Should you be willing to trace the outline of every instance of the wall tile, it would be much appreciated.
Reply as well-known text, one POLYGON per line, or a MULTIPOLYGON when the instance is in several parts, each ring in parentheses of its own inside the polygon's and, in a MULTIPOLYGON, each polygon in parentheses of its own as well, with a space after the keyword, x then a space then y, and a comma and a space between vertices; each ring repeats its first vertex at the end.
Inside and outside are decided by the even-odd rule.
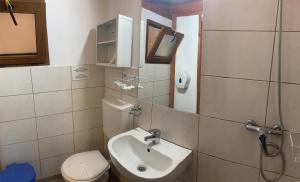
POLYGON ((27 162, 39 160, 38 145, 37 141, 32 141, 34 142, 29 142, 14 144, 12 145, 0 146, 0 153, 1 165, 4 167, 10 164, 18 162, 27 162))
MULTIPOLYGON (((280 182, 299 182, 300 180, 300 179, 295 178, 287 176, 282 176, 282 178, 277 181, 280 182)), ((265 172, 265 173, 269 179, 274 179, 279 175, 274 173, 269 172, 265 172)), ((264 180, 262 176, 261 175, 259 182, 268 182, 264 180)))
MULTIPOLYGON (((290 176, 297 177, 295 178, 300 178, 300 173, 299 175, 300 167, 299 163, 294 162, 294 158, 293 158, 291 145, 289 133, 288 132, 284 132, 284 141, 283 150, 285 157, 286 162, 286 166, 284 174, 290 176)), ((281 161, 279 157, 274 157, 276 158, 264 158, 264 169, 268 171, 277 172, 279 172, 281 168, 281 161)), ((277 144, 279 144, 279 137, 276 137, 270 136, 268 140, 277 144)))
POLYGON ((122 78, 123 74, 122 76, 123 71, 122 69, 116 68, 105 68, 105 86, 118 91, 122 90, 114 83, 114 80, 117 78, 122 78))
POLYGON ((137 103, 138 106, 139 104, 142 108, 142 112, 141 115, 137 117, 135 122, 135 126, 143 128, 143 129, 148 130, 151 128, 152 110, 152 104, 153 103, 142 100, 138 100, 137 103))
POLYGON ((103 143, 103 130, 99 128, 97 128, 96 129, 81 131, 79 132, 75 132, 74 136, 75 150, 77 152, 86 151, 96 148, 94 147, 98 147, 99 148, 103 143))
POLYGON ((142 83, 140 84, 144 87, 143 89, 139 89, 138 92, 138 97, 142 99, 143 98, 152 98, 153 96, 154 82, 148 82, 146 83, 142 83))
POLYGON ((24 119, 26 120, 21 120, 8 122, 0 123, 0 145, 6 145, 16 143, 35 140, 37 138, 36 127, 36 123, 35 119, 24 119))
POLYGON ((64 135, 48 138, 43 139, 39 140, 39 144, 40 158, 43 159, 55 156, 62 155, 74 152, 73 134, 67 134, 69 135, 64 135))
POLYGON ((107 87, 105 87, 105 97, 109 97, 110 96, 115 97, 121 99, 122 97, 122 92, 120 91, 118 91, 111 89, 107 87))
POLYGON ((21 68, 1 68, 0 71, 0 86, 1 84, 0 92, 0 96, 16 95, 23 94, 27 94, 32 93, 32 86, 31 81, 30 68, 27 68, 23 67, 21 68))
POLYGON ((201 152, 222 158, 223 159, 252 166, 257 168, 259 164, 259 159, 260 147, 257 133, 247 131, 244 124, 227 121, 204 117, 200 117, 199 128, 199 141, 198 150, 201 152))
POLYGON ((154 97, 153 99, 153 103, 156 104, 168 107, 169 105, 169 97, 171 96, 167 95, 163 95, 163 96, 154 97))
POLYGON ((104 97, 104 87, 98 87, 94 88, 89 88, 72 90, 73 100, 73 109, 74 111, 88 109, 100 107, 102 102, 102 98, 104 97))
POLYGON ((100 67, 95 65, 89 65, 90 69, 90 79, 86 80, 84 80, 72 81, 72 89, 84 88, 91 87, 95 87, 104 86, 105 84, 105 69, 104 67, 100 67))
MULTIPOLYGON (((299 70, 300 64, 299 60, 300 54, 299 50, 300 48, 300 43, 299 45, 300 37, 300 32, 283 32, 282 37, 282 53, 281 70, 282 82, 295 83, 300 83, 300 74, 299 70)), ((277 81, 278 79, 278 34, 277 36, 274 54, 274 62, 272 68, 272 81, 277 81)))
POLYGON ((300 2, 297 0, 291 0, 287 1, 282 1, 284 2, 283 13, 283 30, 288 31, 300 31, 300 24, 299 20, 300 16, 299 8, 300 6, 300 2))
POLYGON ((71 89, 71 75, 70 68, 69 66, 65 67, 54 67, 44 66, 40 66, 38 67, 33 67, 31 68, 33 84, 33 88, 35 93, 40 92, 45 92, 62 90, 66 90, 71 89))
POLYGON ((143 82, 153 82, 155 80, 154 75, 154 71, 155 65, 151 64, 146 64, 144 65, 143 66, 143 67, 139 69, 139 76, 144 79, 141 80, 141 82, 145 83, 143 82))
POLYGON ((269 1, 251 0, 242 0, 244 1, 236 0, 226 0, 228 1, 220 0, 204 0, 204 10, 203 25, 205 30, 209 29, 218 30, 274 30, 275 28, 276 17, 278 0, 269 1))
MULTIPOLYGON (((300 125, 299 121, 300 113, 299 114, 300 106, 300 98, 299 94, 300 90, 300 85, 290 84, 282 84, 282 110, 283 118, 285 129, 289 130, 290 131, 300 131, 300 125)), ((278 89, 277 83, 271 83, 270 91, 268 108, 267 117, 267 126, 271 127, 275 124, 279 124, 278 111, 278 104, 277 87, 278 89)))
POLYGON ((158 64, 154 65, 154 79, 155 81, 168 80, 170 79, 170 65, 168 64, 158 64))
POLYGON ((172 109, 165 107, 157 105, 154 105, 152 112, 152 123, 151 128, 154 129, 160 129, 162 133, 161 136, 163 138, 170 141, 187 148, 192 149, 197 149, 198 123, 199 118, 198 115, 175 111, 172 109))
POLYGON ((32 94, 30 95, 24 95, 14 96, 4 97, 0 97, 0 122, 14 120, 22 119, 27 118, 31 118, 35 116, 34 109, 33 95, 32 94))
POLYGON ((79 131, 93 128, 97 128, 102 127, 103 122, 102 121, 102 109, 100 108, 96 109, 89 109, 91 110, 78 111, 73 113, 74 121, 74 131, 79 131))
POLYGON ((42 117, 37 118, 37 122, 38 136, 39 138, 43 138, 60 135, 70 133, 74 132, 73 131, 73 124, 72 113, 66 113, 64 114, 60 114, 42 117))
POLYGON ((201 90, 200 111, 201 115, 214 117, 241 122, 245 122, 250 119, 256 120, 259 124, 264 124, 267 96, 268 82, 225 78, 212 77, 208 76, 203 76, 201 80, 202 83, 201 90))
POLYGON ((199 153, 198 156, 198 179, 197 177, 198 182, 241 182, 239 181, 248 182, 257 182, 259 178, 259 171, 258 169, 249 167, 223 160, 203 154, 199 153))
POLYGON ((72 155, 70 154, 66 154, 68 155, 63 155, 52 158, 44 159, 46 160, 41 160, 41 166, 43 173, 43 178, 49 177, 57 175, 61 173, 61 166, 66 159, 72 155))
POLYGON ((158 81, 154 82, 153 95, 154 96, 159 96, 166 95, 170 93, 169 89, 170 85, 170 81, 169 80, 166 80, 162 81, 158 81))
POLYGON ((242 78, 262 80, 269 80, 269 76, 270 72, 273 49, 274 37, 275 33, 269 32, 246 32, 224 31, 204 31, 203 36, 203 44, 205 45, 203 48, 203 53, 202 74, 207 75, 242 78))
POLYGON ((57 91, 59 92, 55 92, 43 93, 35 94, 35 99, 36 115, 38 116, 42 116, 54 114, 70 112, 72 111, 72 96, 71 91, 57 91))

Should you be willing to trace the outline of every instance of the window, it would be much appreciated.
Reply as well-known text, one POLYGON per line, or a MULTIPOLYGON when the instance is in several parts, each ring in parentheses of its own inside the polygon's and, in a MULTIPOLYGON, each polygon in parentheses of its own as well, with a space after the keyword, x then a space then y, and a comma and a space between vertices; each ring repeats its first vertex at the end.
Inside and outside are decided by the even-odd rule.
POLYGON ((46 17, 45 0, 16 0, 12 1, 14 8, 14 15, 18 24, 19 25, 15 26, 10 15, 7 10, 4 1, 0 0, 0 66, 3 67, 7 66, 30 65, 45 65, 49 64, 48 51, 47 34, 46 21, 46 17))

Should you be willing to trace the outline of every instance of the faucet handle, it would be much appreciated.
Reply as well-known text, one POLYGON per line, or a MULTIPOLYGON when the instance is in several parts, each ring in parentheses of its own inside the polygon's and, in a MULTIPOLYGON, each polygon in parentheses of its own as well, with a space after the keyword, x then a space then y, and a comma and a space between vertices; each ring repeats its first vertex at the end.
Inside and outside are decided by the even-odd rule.
POLYGON ((154 135, 159 136, 161 135, 161 130, 157 129, 152 129, 148 130, 148 132, 154 135))

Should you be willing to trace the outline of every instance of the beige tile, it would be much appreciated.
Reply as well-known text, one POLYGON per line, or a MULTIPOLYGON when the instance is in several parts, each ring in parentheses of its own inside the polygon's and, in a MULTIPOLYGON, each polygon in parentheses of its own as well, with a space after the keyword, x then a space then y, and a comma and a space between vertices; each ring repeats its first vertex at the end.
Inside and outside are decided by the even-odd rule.
POLYGON ((139 70, 139 76, 142 78, 141 82, 153 82, 155 80, 154 75, 154 71, 155 65, 151 64, 146 64, 141 68, 139 70))
POLYGON ((114 80, 118 78, 122 78, 122 75, 123 69, 117 68, 105 68, 105 86, 118 91, 122 90, 114 83, 114 80))
POLYGON ((153 103, 156 104, 164 106, 169 107, 169 95, 165 95, 161 96, 155 97, 153 99, 153 103))
POLYGON ((37 118, 37 126, 38 136, 39 138, 43 138, 55 136, 65 134, 74 132, 73 131, 73 124, 72 113, 67 113, 63 114, 60 114, 42 117, 37 118))
MULTIPOLYGON (((280 179, 276 182, 299 182, 300 180, 299 178, 295 178, 287 176, 282 176, 281 179, 280 179)), ((277 178, 278 174, 272 173, 271 172, 267 172, 265 171, 266 176, 267 174, 268 179, 273 179, 277 178)), ((267 182, 266 179, 265 181, 261 175, 259 182, 267 182)))
POLYGON ((282 2, 284 2, 283 13, 283 30, 288 31, 299 31, 300 29, 300 24, 299 20, 300 16, 299 8, 300 6, 300 2, 297 0, 286 0, 282 2))
POLYGON ((110 96, 115 97, 121 99, 122 97, 122 92, 120 91, 118 91, 108 88, 109 87, 105 87, 105 96, 110 96))
POLYGON ((153 96, 154 82, 148 82, 146 83, 141 83, 141 85, 143 88, 144 89, 139 89, 138 92, 138 98, 142 99, 145 98, 152 98, 153 96))
POLYGON ((32 86, 31 81, 30 68, 27 68, 23 67, 21 68, 1 68, 0 71, 0 86, 1 84, 0 92, 0 96, 14 95, 23 94, 27 94, 32 93, 32 86))
POLYGON ((209 29, 218 30, 274 30, 275 28, 276 17, 278 0, 269 1, 251 0, 242 0, 244 1, 236 0, 226 0, 228 1, 220 0, 204 0, 204 10, 203 25, 205 30, 209 29))
POLYGON ((66 154, 68 155, 63 155, 51 158, 45 159, 46 160, 41 160, 41 165, 43 176, 43 178, 49 177, 57 175, 61 173, 61 166, 66 159, 72 155, 70 154, 66 154))
POLYGON ((33 95, 31 94, 29 95, 10 96, 8 97, 0 97, 0 122, 14 120, 22 119, 27 118, 31 118, 35 116, 34 110, 34 106, 33 95))
POLYGON ((74 152, 73 135, 74 134, 67 134, 69 135, 64 135, 48 138, 43 139, 39 140, 39 144, 40 158, 43 159, 55 156, 62 155, 74 152))
POLYGON ((192 149, 197 149, 198 124, 199 119, 198 115, 181 112, 162 106, 157 105, 153 105, 152 116, 152 123, 151 128, 154 129, 160 129, 162 133, 161 136, 165 139, 172 142, 187 148, 192 149))
POLYGON ((35 142, 29 142, 14 144, 12 145, 0 146, 0 151, 1 165, 4 167, 10 164, 20 162, 27 162, 39 160, 38 145, 37 141, 33 141, 35 142))
MULTIPOLYGON (((282 90, 281 94, 282 100, 281 105, 282 103, 282 112, 285 130, 286 129, 290 131, 300 131, 300 125, 299 121, 300 113, 299 114, 300 106, 300 98, 299 94, 300 90, 300 85, 290 84, 282 84, 282 90)), ((277 87, 278 89, 277 83, 271 83, 270 91, 268 108, 267 117, 267 125, 271 127, 272 126, 279 123, 278 110, 278 102, 277 87)))
POLYGON ((45 92, 62 90, 66 90, 71 89, 71 75, 70 68, 69 66, 61 67, 40 66, 38 67, 31 67, 33 85, 33 89, 35 93, 40 92, 45 92))
POLYGON ((86 80, 72 81, 72 89, 84 88, 91 87, 95 87, 104 86, 105 82, 105 69, 104 67, 100 67, 95 65, 89 65, 90 69, 90 79, 86 80))
POLYGON ((71 91, 57 91, 59 92, 55 92, 43 93, 35 94, 35 101, 36 115, 38 116, 42 116, 55 114, 62 113, 71 112, 72 110, 72 96, 71 91))
POLYGON ((156 64, 158 65, 154 65, 154 80, 156 81, 165 80, 169 80, 170 78, 170 65, 168 64, 156 64))
POLYGON ((257 133, 253 132, 247 131, 244 124, 227 121, 204 117, 200 117, 199 128, 199 141, 198 150, 201 152, 222 158, 223 159, 252 166, 257 168, 259 164, 259 159, 260 147, 257 133))
POLYGON ((264 124, 267 96, 268 82, 246 80, 225 78, 212 77, 208 76, 203 76, 201 80, 201 92, 200 111, 201 115, 214 117, 241 122, 245 122, 250 119, 256 120, 258 124, 264 124))
POLYGON ((0 145, 6 145, 16 143, 35 140, 37 138, 36 127, 36 123, 35 119, 24 119, 26 120, 21 120, 8 122, 0 123, 0 145))
POLYGON ((202 74, 229 77, 242 78, 262 80, 269 80, 269 76, 270 72, 273 48, 274 40, 274 33, 270 32, 252 32, 230 31, 205 31, 203 34, 203 54, 202 70, 202 74))
MULTIPOLYGON (((286 132, 284 134, 284 143, 283 150, 286 162, 286 166, 284 174, 290 176, 297 177, 295 178, 300 178, 300 174, 299 173, 300 169, 300 165, 294 161, 294 157, 293 159, 291 144, 289 134, 290 133, 286 132)), ((275 157, 273 158, 264 158, 264 169, 268 171, 277 172, 279 172, 281 168, 281 161, 279 157, 275 157)), ((280 140, 279 142, 280 138, 278 137, 269 137, 269 141, 279 144, 280 140)))
POLYGON ((129 95, 123 92, 122 95, 122 100, 131 104, 134 105, 136 104, 137 98, 136 96, 129 95))
POLYGON ((247 182, 257 182, 259 179, 259 171, 258 169, 226 161, 213 157, 203 154, 199 153, 198 156, 198 176, 197 181, 200 182, 242 182, 240 181, 247 182))
POLYGON ((86 151, 94 149, 96 147, 100 148, 100 145, 103 145, 103 130, 99 128, 97 128, 95 129, 88 130, 77 132, 76 131, 74 135, 75 151, 77 152, 86 151))
POLYGON ((170 82, 169 80, 165 80, 163 81, 158 81, 154 82, 153 94, 154 98, 155 96, 159 96, 166 95, 170 93, 170 82))
MULTIPOLYGON (((295 83, 300 83, 300 74, 299 70, 300 64, 299 60, 300 54, 299 50, 300 48, 300 43, 299 45, 300 37, 300 32, 285 32, 283 33, 282 42, 282 53, 281 70, 282 82, 295 83)), ((278 48, 278 35, 275 47, 276 48, 274 52, 274 62, 272 68, 272 77, 271 77, 273 81, 277 81, 278 79, 278 48)))
POLYGON ((141 115, 137 117, 135 122, 135 126, 140 127, 146 130, 149 130, 151 128, 151 124, 152 104, 153 103, 142 100, 138 100, 137 103, 138 106, 139 104, 142 108, 142 112, 141 115))
POLYGON ((97 128, 101 127, 103 122, 102 121, 102 109, 100 108, 96 109, 93 109, 81 111, 78 111, 73 113, 74 121, 74 131, 79 131, 88 129, 97 128))
POLYGON ((104 87, 98 87, 94 88, 89 88, 72 90, 73 100, 73 110, 75 111, 89 109, 94 108, 101 107, 102 98, 104 97, 104 87))

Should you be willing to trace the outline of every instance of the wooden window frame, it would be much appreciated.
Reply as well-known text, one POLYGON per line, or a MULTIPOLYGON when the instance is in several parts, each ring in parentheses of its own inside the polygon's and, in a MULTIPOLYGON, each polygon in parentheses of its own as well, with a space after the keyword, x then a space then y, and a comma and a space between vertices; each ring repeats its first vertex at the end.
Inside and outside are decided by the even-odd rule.
POLYGON ((170 64, 184 36, 183 34, 176 32, 176 40, 175 46, 172 51, 170 55, 168 57, 156 56, 155 55, 165 35, 169 35, 173 36, 175 33, 171 28, 160 24, 154 21, 148 19, 147 22, 146 44, 146 63, 151 64, 170 64), (153 45, 148 54, 148 49, 149 49, 148 45, 149 35, 149 28, 150 26, 153 27, 160 29, 159 33, 153 45))
MULTIPOLYGON (((4 54, 0 55, 0 67, 19 66, 43 65, 49 65, 48 44, 47 32, 46 19, 46 7, 45 0, 13 0, 14 9, 14 13, 18 13, 33 14, 35 15, 36 43, 36 49, 37 47, 36 53, 22 54, 24 53, 18 54, 4 54)), ((0 13, 7 13, 7 9, 6 9, 4 0, 0 0, 0 13)))

